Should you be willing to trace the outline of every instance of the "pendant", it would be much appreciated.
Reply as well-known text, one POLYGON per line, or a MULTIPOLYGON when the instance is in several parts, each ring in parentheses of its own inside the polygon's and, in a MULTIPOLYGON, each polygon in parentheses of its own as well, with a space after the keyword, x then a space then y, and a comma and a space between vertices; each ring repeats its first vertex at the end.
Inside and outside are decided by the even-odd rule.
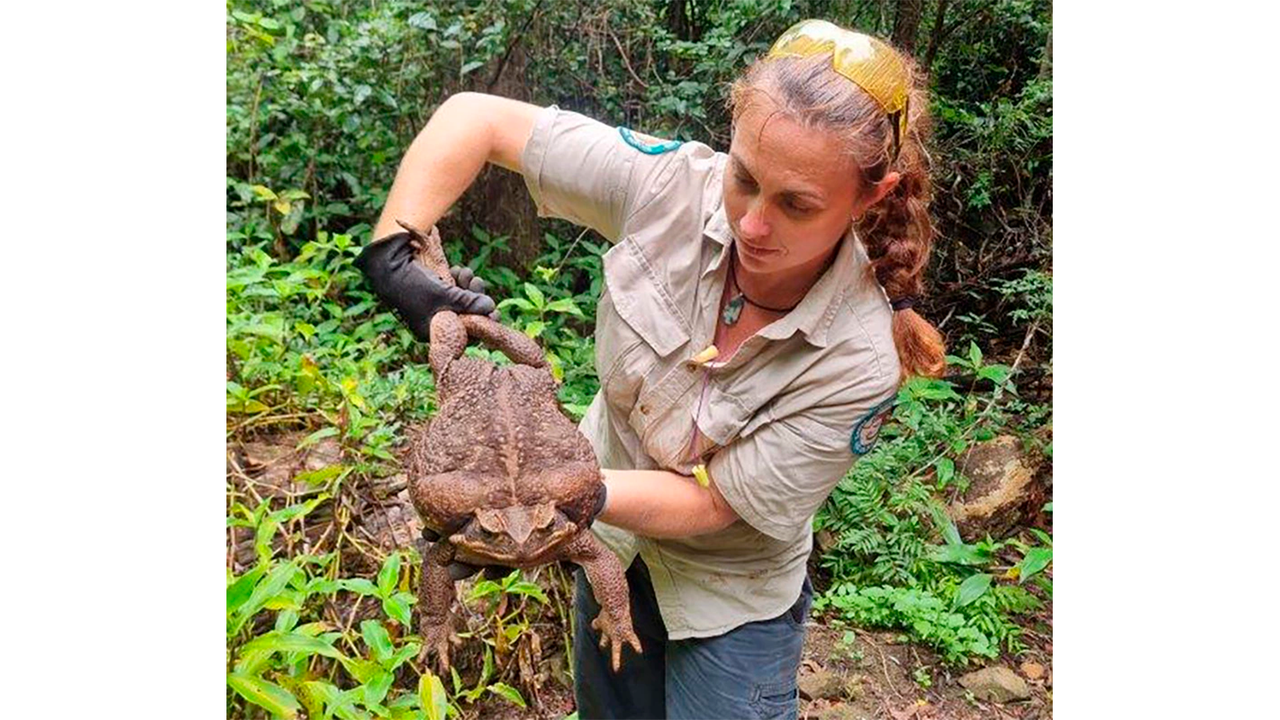
POLYGON ((722 312, 722 319, 725 325, 734 325, 738 320, 744 305, 744 296, 739 293, 730 299, 726 304, 722 312))

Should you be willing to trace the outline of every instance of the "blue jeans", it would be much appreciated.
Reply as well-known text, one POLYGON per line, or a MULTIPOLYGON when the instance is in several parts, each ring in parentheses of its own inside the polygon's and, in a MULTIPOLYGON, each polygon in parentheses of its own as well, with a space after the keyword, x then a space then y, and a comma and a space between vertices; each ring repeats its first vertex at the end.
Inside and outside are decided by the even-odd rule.
POLYGON ((804 623, 812 603, 812 588, 807 576, 795 605, 776 618, 748 623, 716 637, 669 640, 657 606, 649 573, 638 557, 627 572, 633 623, 644 652, 639 656, 624 646, 621 672, 613 673, 608 652, 598 649, 599 636, 589 625, 600 609, 580 568, 576 574, 574 646, 574 691, 580 720, 624 718, 686 720, 718 720, 722 719, 795 720, 798 711, 797 678, 805 631, 804 623))

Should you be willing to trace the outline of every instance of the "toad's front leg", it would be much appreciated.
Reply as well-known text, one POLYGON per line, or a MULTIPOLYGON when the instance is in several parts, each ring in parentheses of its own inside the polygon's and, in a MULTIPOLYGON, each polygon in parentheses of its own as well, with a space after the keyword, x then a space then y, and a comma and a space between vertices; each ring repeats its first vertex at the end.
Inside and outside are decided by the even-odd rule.
POLYGON ((455 596, 455 585, 449 574, 448 567, 454 556, 454 546, 446 540, 434 542, 423 556, 422 571, 418 602, 418 628, 424 642, 419 658, 420 662, 426 663, 432 650, 437 654, 441 671, 447 675, 449 669, 449 644, 460 644, 460 639, 454 631, 451 609, 455 596))
POLYGON ((633 627, 629 602, 629 591, 624 570, 616 555, 607 548, 588 530, 584 530, 566 548, 566 557, 583 568, 601 611, 591 626, 600 633, 600 648, 611 646, 611 666, 616 673, 620 668, 622 644, 627 643, 638 654, 642 652, 641 645, 633 627))

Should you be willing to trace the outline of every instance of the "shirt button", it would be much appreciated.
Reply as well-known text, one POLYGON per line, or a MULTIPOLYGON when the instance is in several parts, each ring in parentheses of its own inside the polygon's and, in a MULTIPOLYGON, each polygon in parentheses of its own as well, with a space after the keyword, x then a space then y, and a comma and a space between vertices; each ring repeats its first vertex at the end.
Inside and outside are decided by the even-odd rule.
POLYGON ((649 413, 649 407, 646 405, 642 404, 639 408, 640 412, 644 415, 648 415, 649 413))

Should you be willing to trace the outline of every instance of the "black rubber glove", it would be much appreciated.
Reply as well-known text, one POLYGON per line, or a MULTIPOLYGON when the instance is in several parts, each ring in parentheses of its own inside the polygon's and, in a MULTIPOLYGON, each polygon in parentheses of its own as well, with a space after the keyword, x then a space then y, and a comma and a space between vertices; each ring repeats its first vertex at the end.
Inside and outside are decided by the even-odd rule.
POLYGON ((438 310, 447 309, 460 313, 489 315, 495 312, 497 306, 490 296, 464 288, 483 288, 483 283, 477 278, 468 277, 456 287, 449 287, 433 273, 415 260, 415 251, 408 232, 399 232, 366 246, 354 263, 369 280, 376 295, 384 302, 398 312, 408 328, 421 340, 429 342, 429 327, 431 318, 438 310))

